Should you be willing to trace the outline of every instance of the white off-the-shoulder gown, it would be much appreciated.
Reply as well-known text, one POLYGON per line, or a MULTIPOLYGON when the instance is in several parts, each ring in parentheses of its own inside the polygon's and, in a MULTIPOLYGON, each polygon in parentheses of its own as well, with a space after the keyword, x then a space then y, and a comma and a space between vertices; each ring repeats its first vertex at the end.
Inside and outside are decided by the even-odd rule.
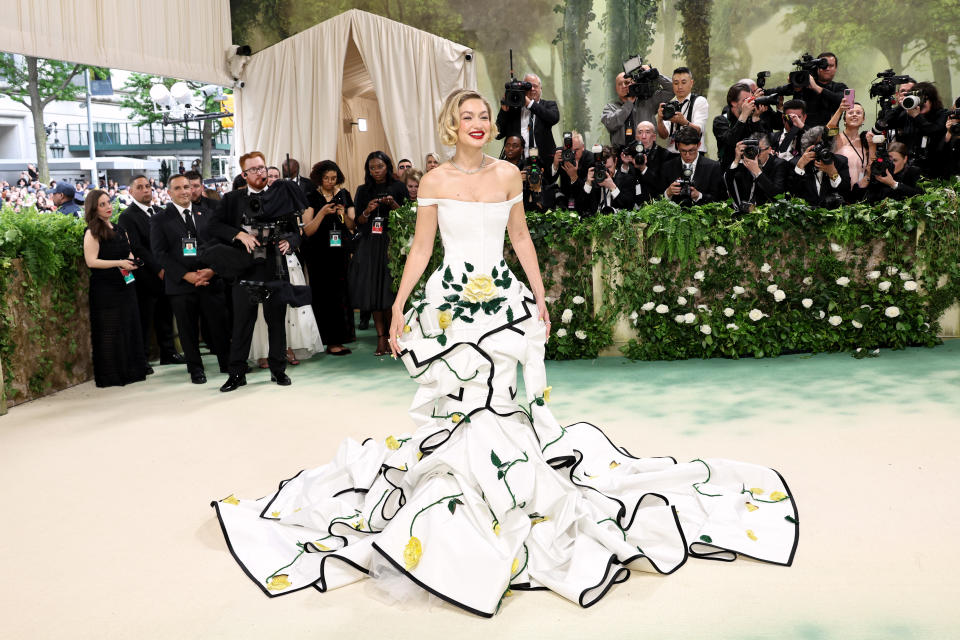
POLYGON ((741 555, 779 565, 791 565, 798 541, 798 516, 794 499, 780 474, 764 466, 713 458, 681 463, 670 457, 636 457, 586 421, 562 427, 550 413, 544 363, 545 326, 539 319, 533 295, 506 265, 503 256, 504 230, 516 199, 492 203, 420 198, 419 206, 436 205, 445 255, 444 264, 428 278, 423 299, 412 302, 401 341, 402 361, 419 384, 410 411, 415 429, 383 440, 343 441, 333 461, 283 481, 279 490, 256 501, 229 496, 214 503, 230 551, 250 578, 270 597, 313 587, 321 592, 363 579, 376 562, 387 562, 408 582, 477 615, 493 616, 508 590, 549 589, 586 608, 635 571, 673 573, 691 557, 730 561, 741 555), (526 397, 518 397, 517 364, 521 365, 526 397))

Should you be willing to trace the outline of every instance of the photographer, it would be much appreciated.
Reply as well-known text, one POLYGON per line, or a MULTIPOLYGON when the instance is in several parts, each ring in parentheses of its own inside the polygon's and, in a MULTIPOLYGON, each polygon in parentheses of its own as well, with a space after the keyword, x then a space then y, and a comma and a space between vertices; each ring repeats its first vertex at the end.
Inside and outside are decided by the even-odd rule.
POLYGON ((896 130, 895 140, 905 145, 909 155, 924 176, 931 178, 944 177, 948 174, 940 152, 946 130, 947 112, 935 86, 928 82, 920 82, 913 85, 910 94, 898 95, 898 108, 893 111, 887 120, 888 127, 896 130))
POLYGON ((674 139, 676 134, 681 128, 690 127, 700 135, 699 152, 706 154, 705 131, 709 108, 707 97, 692 93, 694 85, 694 78, 690 69, 686 67, 680 67, 674 70, 672 84, 674 92, 674 96, 671 101, 660 105, 657 111, 657 127, 659 136, 668 140, 666 147, 668 152, 675 154, 679 152, 674 139))
POLYGON ((283 386, 292 384, 286 373, 286 300, 273 292, 265 299, 257 300, 243 282, 270 283, 289 280, 285 272, 286 261, 283 256, 299 247, 301 238, 298 215, 308 207, 302 188, 291 180, 277 180, 271 187, 267 185, 265 158, 261 152, 254 151, 240 156, 240 166, 247 186, 225 194, 209 224, 210 234, 224 243, 239 247, 252 256, 251 264, 244 267, 232 290, 233 320, 228 379, 220 388, 220 392, 230 392, 246 384, 247 362, 260 303, 267 326, 269 345, 268 365, 271 371, 271 381, 283 386))
POLYGON ((518 136, 509 136, 505 139, 501 158, 520 168, 523 190, 524 211, 543 211, 547 210, 544 199, 545 191, 543 181, 543 172, 536 150, 525 161, 524 156, 524 140, 518 136))
POLYGON ((585 197, 582 202, 583 208, 580 212, 582 217, 610 213, 619 210, 628 210, 633 208, 637 182, 634 172, 629 166, 622 172, 618 154, 611 146, 594 145, 593 154, 597 161, 595 165, 588 170, 584 186, 585 197))
POLYGON ((588 210, 588 206, 584 202, 585 195, 584 188, 586 177, 589 169, 593 167, 595 161, 592 152, 585 150, 583 139, 579 132, 574 131, 565 135, 564 146, 557 149, 554 154, 549 179, 559 183, 555 206, 572 211, 581 211, 588 210))
POLYGON ((805 152, 795 159, 790 188, 791 193, 813 205, 830 209, 839 207, 849 195, 850 187, 848 166, 844 156, 833 153, 833 139, 824 137, 825 127, 820 126, 809 129, 803 136, 800 142, 805 152))
POLYGON ((664 163, 662 168, 661 191, 666 197, 684 206, 720 201, 725 197, 723 184, 722 169, 719 163, 699 153, 701 137, 697 131, 691 127, 681 127, 675 135, 678 154, 664 163))
POLYGON ((960 174, 960 96, 954 101, 954 109, 948 112, 948 118, 946 122, 946 131, 943 141, 943 156, 947 171, 949 175, 956 175, 960 174))
MULTIPOLYGON (((907 147, 902 143, 894 142, 887 145, 887 154, 889 161, 881 174, 877 173, 876 163, 871 163, 868 168, 869 183, 865 190, 865 200, 869 203, 874 203, 887 198, 902 200, 922 192, 917 185, 922 175, 918 168, 910 164, 907 147)), ((855 186, 854 193, 859 190, 855 186)))
MULTIPOLYGON (((609 132, 611 145, 617 147, 630 142, 636 136, 636 129, 640 122, 653 120, 660 104, 669 100, 672 93, 671 80, 660 74, 657 81, 659 85, 650 98, 643 99, 636 96, 636 90, 630 90, 634 83, 624 72, 616 75, 615 86, 618 100, 605 105, 602 111, 601 121, 609 132)), ((646 73, 650 70, 649 65, 642 65, 641 69, 646 73)))
POLYGON ((762 133, 738 143, 735 147, 735 157, 729 170, 725 172, 724 177, 728 192, 738 210, 742 212, 748 211, 751 207, 761 205, 773 200, 775 196, 786 191, 788 173, 791 168, 789 163, 773 154, 768 134, 762 133))
POLYGON ((767 131, 766 126, 760 117, 767 109, 766 105, 756 105, 756 98, 747 85, 738 83, 730 87, 726 97, 727 105, 721 114, 714 118, 712 126, 713 133, 717 141, 718 160, 724 168, 732 161, 737 143, 753 134, 767 131))
POLYGON ((795 99, 784 102, 781 108, 782 112, 783 130, 774 132, 771 138, 771 144, 776 154, 782 159, 789 161, 793 160, 802 153, 801 138, 807 129, 806 120, 806 106, 804 101, 795 99))
POLYGON ((808 74, 808 84, 803 89, 800 96, 806 104, 807 114, 807 126, 811 127, 825 125, 842 101, 844 90, 848 88, 845 84, 833 81, 838 67, 838 61, 836 55, 830 52, 825 52, 818 55, 817 58, 826 60, 826 67, 817 69, 815 78, 812 74, 808 74))
POLYGON ((524 95, 522 107, 508 106, 506 92, 501 102, 501 108, 497 115, 496 124, 499 131, 497 139, 504 139, 510 136, 519 136, 523 141, 523 157, 527 158, 532 147, 546 153, 556 148, 552 127, 560 121, 559 109, 555 101, 541 99, 542 89, 539 77, 531 73, 524 77, 523 82, 531 85, 524 95))
POLYGON ((623 147, 620 152, 621 172, 632 171, 636 182, 634 197, 634 204, 638 205, 649 201, 661 194, 660 183, 660 173, 663 164, 670 156, 664 148, 656 144, 656 129, 650 121, 642 121, 637 126, 637 133, 634 142, 623 147))

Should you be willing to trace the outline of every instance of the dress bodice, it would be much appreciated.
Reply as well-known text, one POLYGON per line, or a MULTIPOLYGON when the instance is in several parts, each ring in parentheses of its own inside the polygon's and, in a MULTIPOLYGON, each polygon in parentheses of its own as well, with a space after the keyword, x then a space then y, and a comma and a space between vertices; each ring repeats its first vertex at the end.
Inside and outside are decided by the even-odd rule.
POLYGON ((421 206, 437 205, 438 224, 444 249, 444 263, 456 265, 467 263, 474 265, 479 272, 488 272, 503 259, 504 233, 512 206, 522 200, 522 193, 509 200, 498 202, 473 202, 442 198, 435 199, 419 198, 417 203, 421 206))

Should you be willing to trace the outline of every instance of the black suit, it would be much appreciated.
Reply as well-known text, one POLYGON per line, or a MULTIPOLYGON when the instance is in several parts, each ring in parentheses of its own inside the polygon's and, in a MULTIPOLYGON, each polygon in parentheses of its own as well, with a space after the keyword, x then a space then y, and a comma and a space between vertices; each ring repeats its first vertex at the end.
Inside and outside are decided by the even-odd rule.
POLYGON ((145 354, 149 352, 151 325, 155 330, 161 361, 175 355, 173 325, 173 313, 164 291, 164 281, 159 277, 159 273, 163 268, 155 256, 151 248, 151 216, 157 215, 152 205, 150 218, 138 204, 132 204, 119 215, 118 225, 127 232, 134 255, 143 261, 143 268, 137 271, 135 282, 145 354))
POLYGON ((757 205, 761 205, 771 201, 776 195, 787 192, 788 172, 793 171, 793 167, 787 162, 771 154, 766 163, 762 166, 760 175, 755 178, 751 172, 741 163, 735 169, 724 174, 724 179, 730 196, 736 203, 749 201, 757 205))
POLYGON ((300 186, 305 196, 317 190, 316 185, 312 181, 307 178, 303 176, 298 176, 289 179, 300 186))
POLYGON ((668 153, 664 147, 654 144, 647 152, 645 162, 646 171, 641 171, 642 168, 637 168, 635 174, 640 187, 640 193, 635 196, 635 204, 639 205, 661 196, 664 190, 660 188, 661 182, 661 173, 663 169, 663 164, 675 155, 668 153))
POLYGON ((800 148, 800 141, 807 128, 799 129, 795 127, 788 131, 784 130, 776 131, 770 137, 770 144, 776 154, 783 159, 788 161, 802 154, 804 150, 800 148))
POLYGON ((589 199, 583 188, 587 174, 590 168, 594 167, 595 159, 591 151, 583 150, 577 164, 576 179, 572 181, 564 169, 562 160, 558 167, 557 174, 553 174, 552 158, 550 166, 545 170, 544 183, 558 183, 557 192, 555 199, 555 207, 562 209, 571 209, 581 213, 591 213, 589 199))
MULTIPOLYGON (((702 198, 693 204, 699 205, 712 202, 723 201, 726 197, 722 175, 723 171, 719 163, 701 155, 696 161, 694 172, 691 178, 692 185, 702 194, 702 198)), ((682 176, 683 166, 680 156, 676 155, 662 164, 661 179, 659 193, 664 193, 671 184, 682 176)), ((679 195, 672 198, 675 202, 680 202, 679 195)))
MULTIPOLYGON (((540 166, 547 168, 552 164, 552 159, 556 146, 552 131, 552 127, 558 123, 560 118, 559 110, 556 102, 542 99, 532 104, 530 108, 533 132, 533 138, 529 143, 538 149, 540 166)), ((522 107, 511 108, 505 110, 501 109, 498 113, 496 120, 496 125, 499 131, 497 139, 504 139, 510 136, 518 136, 522 138, 521 125, 522 107)))
POLYGON ((832 186, 829 176, 822 172, 819 176, 813 162, 808 163, 804 169, 805 173, 802 177, 796 173, 796 161, 792 162, 788 172, 791 193, 796 196, 815 206, 827 206, 833 208, 847 199, 850 193, 849 173, 847 160, 843 155, 834 154, 834 165, 840 176, 840 183, 836 188, 832 186), (839 204, 835 198, 840 197, 839 204))
POLYGON ((613 196, 613 191, 607 193, 607 189, 601 186, 594 181, 589 194, 584 194, 581 214, 585 216, 600 213, 609 213, 615 210, 629 210, 634 208, 636 196, 637 175, 631 168, 624 172, 618 170, 611 176, 617 188, 617 195, 613 196))
MULTIPOLYGON (((868 203, 875 203, 886 198, 901 200, 923 192, 917 185, 922 176, 919 168, 913 165, 907 165, 899 172, 890 174, 898 184, 895 189, 875 180, 871 180, 866 189, 865 198, 868 203)), ((854 191, 859 190, 855 187, 854 191)))
MULTIPOLYGON (((229 346, 226 322, 226 313, 222 279, 216 276, 210 280, 208 285, 198 287, 183 279, 186 274, 207 268, 207 264, 196 256, 184 256, 184 239, 193 235, 174 204, 170 202, 164 211, 151 219, 151 249, 165 271, 164 286, 176 319, 181 344, 190 374, 202 372, 203 366, 199 349, 199 320, 203 315, 210 332, 206 339, 208 344, 216 354, 222 371, 226 371, 229 346)), ((194 211, 198 256, 202 245, 210 242, 209 230, 210 214, 200 211, 194 211)))
POLYGON ((735 156, 737 143, 753 135, 764 133, 770 133, 767 128, 766 122, 761 118, 755 121, 750 117, 744 122, 734 116, 728 104, 721 114, 715 117, 712 124, 712 129, 717 145, 718 162, 724 167, 730 166, 735 156))
POLYGON ((846 84, 832 81, 824 84, 817 82, 822 91, 818 93, 806 86, 797 96, 804 100, 806 106, 805 110, 807 114, 806 125, 809 129, 815 126, 826 125, 832 116, 840 106, 844 92, 847 88, 846 84))

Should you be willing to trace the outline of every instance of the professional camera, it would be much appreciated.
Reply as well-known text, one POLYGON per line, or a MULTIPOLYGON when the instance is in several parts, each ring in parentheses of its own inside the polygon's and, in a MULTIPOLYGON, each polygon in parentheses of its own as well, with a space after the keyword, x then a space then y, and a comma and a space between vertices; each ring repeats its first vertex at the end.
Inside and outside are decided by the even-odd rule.
POLYGON ((643 100, 649 99, 655 94, 659 87, 660 72, 655 68, 651 68, 646 70, 642 69, 643 64, 642 59, 639 55, 630 58, 623 63, 623 66, 625 78, 631 80, 632 82, 628 89, 628 95, 643 100))
POLYGON ((835 156, 831 149, 831 144, 829 140, 826 139, 822 139, 814 146, 815 160, 825 164, 833 164, 835 156))
POLYGON ((796 89, 801 89, 808 86, 812 73, 818 70, 824 70, 828 68, 830 62, 825 58, 814 58, 808 53, 804 53, 800 58, 792 63, 798 68, 789 74, 789 83, 796 89))
MULTIPOLYGON (((960 98, 958 98, 954 106, 959 108, 957 108, 947 111, 947 119, 960 119, 960 98)), ((952 136, 960 135, 960 123, 958 123, 950 126, 949 130, 952 136)))
POLYGON ((876 146, 876 156, 871 163, 871 173, 870 182, 877 182, 877 177, 883 175, 888 171, 892 176, 894 172, 894 167, 889 155, 887 148, 886 139, 885 135, 874 135, 872 140, 876 146))
POLYGON ((905 110, 908 110, 920 107, 923 101, 923 99, 919 92, 908 92, 899 102, 899 106, 905 110))
POLYGON ((779 103, 779 93, 772 93, 762 96, 754 98, 754 104, 758 106, 777 106, 779 103))
POLYGON ((681 189, 680 193, 678 197, 682 200, 692 202, 691 188, 692 184, 692 171, 689 169, 684 169, 680 178, 677 179, 677 183, 680 185, 681 189))
POLYGON ((742 157, 754 160, 758 158, 760 150, 759 149, 759 141, 755 139, 746 139, 742 141, 743 146, 742 157))
POLYGON ((681 111, 682 108, 680 104, 676 99, 671 101, 666 103, 665 102, 662 108, 662 117, 664 121, 668 121, 681 111))
POLYGON ((756 82, 757 87, 761 89, 765 88, 766 79, 771 76, 771 71, 762 71, 757 73, 756 82))
POLYGON ((626 145, 621 149, 621 153, 625 154, 630 157, 632 157, 637 165, 641 165, 645 163, 647 154, 647 150, 642 142, 637 141, 626 145))
POLYGON ((573 137, 572 132, 563 132, 563 143, 561 155, 561 164, 569 162, 572 165, 576 165, 576 155, 573 149, 573 137))
POLYGON ((510 63, 510 79, 505 85, 505 93, 501 103, 509 107, 521 107, 525 102, 526 92, 532 89, 532 83, 516 80, 513 68, 512 49, 509 51, 510 63))
POLYGON ((602 153, 603 149, 601 145, 597 144, 591 148, 595 158, 594 169, 594 185, 598 185, 602 182, 606 180, 609 176, 605 163, 602 158, 602 153))
POLYGON ((879 110, 875 131, 886 131, 889 127, 888 123, 893 109, 893 99, 898 85, 912 81, 909 75, 896 75, 892 69, 888 69, 876 74, 877 79, 870 85, 869 96, 877 99, 879 110))
POLYGON ((526 171, 526 180, 529 186, 532 191, 539 191, 542 184, 543 177, 541 168, 538 162, 538 151, 535 147, 530 149, 530 154, 525 163, 524 168, 526 171))

